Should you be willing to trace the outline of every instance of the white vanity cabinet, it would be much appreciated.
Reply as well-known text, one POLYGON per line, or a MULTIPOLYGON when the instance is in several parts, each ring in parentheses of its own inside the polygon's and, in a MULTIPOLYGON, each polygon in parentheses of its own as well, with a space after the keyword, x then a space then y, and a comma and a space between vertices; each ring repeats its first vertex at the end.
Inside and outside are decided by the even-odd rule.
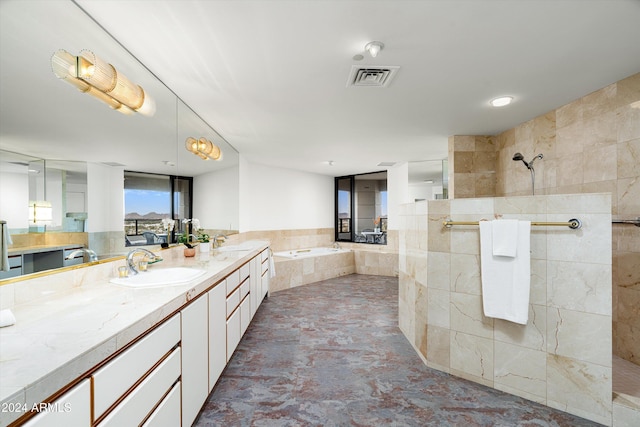
POLYGON ((227 318, 226 322, 227 334, 227 362, 229 361, 248 326, 251 320, 251 300, 250 293, 251 287, 250 282, 251 262, 247 262, 237 270, 232 273, 227 277, 226 282, 227 299, 226 300, 226 310, 227 318))
POLYGON ((180 347, 178 347, 151 372, 139 386, 138 386, 111 412, 105 418, 98 426, 103 427, 119 427, 132 424, 130 423, 139 424, 149 416, 157 405, 162 401, 167 391, 171 389, 180 376, 181 369, 180 360, 180 347))
POLYGON ((209 311, 208 314, 208 329, 209 337, 208 341, 209 351, 209 392, 211 391, 225 368, 227 360, 227 331, 226 322, 227 318, 226 313, 226 280, 220 283, 208 292, 209 311))
POLYGON ((156 409, 142 426, 145 427, 175 427, 181 425, 181 418, 180 407, 181 403, 180 398, 181 383, 177 382, 156 409))
POLYGON ((208 368, 209 364, 208 357, 208 299, 206 293, 181 310, 182 356, 182 426, 190 426, 197 416, 209 393, 208 368))
POLYGON ((86 379, 64 394, 42 410, 39 414, 30 419, 22 425, 26 427, 57 427, 61 426, 70 427, 87 427, 91 426, 91 393, 90 380, 86 379))
MULTIPOLYGON (((125 402, 120 402, 122 397, 133 391, 140 392, 140 385, 144 384, 144 378, 151 374, 157 364, 171 353, 180 341, 180 315, 176 315, 153 330, 122 353, 92 374, 93 389, 94 420, 99 420, 108 411, 118 411, 125 402), (142 380, 142 384, 137 384, 142 380)), ((144 419, 139 419, 136 424, 140 423, 144 419)))
POLYGON ((268 293, 269 289, 270 273, 270 258, 271 256, 268 248, 263 250, 260 256, 261 260, 261 291, 259 296, 259 300, 258 304, 260 304, 264 298, 268 293))
MULTIPOLYGON (((191 426, 241 340, 266 292, 265 273, 268 281, 268 250, 247 261, 216 283, 201 284, 200 293, 193 299, 172 309, 159 323, 140 335, 121 350, 87 370, 85 374, 60 390, 41 412, 15 425, 46 427, 94 427, 125 426, 168 427, 191 426)), ((191 299, 187 292, 184 297, 191 299)))

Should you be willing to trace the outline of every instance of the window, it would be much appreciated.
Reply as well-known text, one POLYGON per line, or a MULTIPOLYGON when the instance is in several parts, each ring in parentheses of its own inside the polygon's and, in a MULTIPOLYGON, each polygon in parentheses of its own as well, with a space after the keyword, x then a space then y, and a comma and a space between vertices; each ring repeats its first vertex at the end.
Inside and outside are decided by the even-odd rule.
POLYGON ((386 244, 387 224, 387 171, 340 177, 335 178, 335 191, 336 207, 335 218, 336 224, 335 237, 336 241, 344 241, 374 244, 386 244))
POLYGON ((125 230, 126 246, 150 245, 176 242, 176 236, 184 232, 183 228, 182 219, 191 217, 192 207, 192 192, 193 186, 191 177, 183 177, 125 171, 124 197, 125 217, 124 226, 125 230), (175 219, 175 227, 172 232, 168 232, 163 225, 163 219, 175 219))

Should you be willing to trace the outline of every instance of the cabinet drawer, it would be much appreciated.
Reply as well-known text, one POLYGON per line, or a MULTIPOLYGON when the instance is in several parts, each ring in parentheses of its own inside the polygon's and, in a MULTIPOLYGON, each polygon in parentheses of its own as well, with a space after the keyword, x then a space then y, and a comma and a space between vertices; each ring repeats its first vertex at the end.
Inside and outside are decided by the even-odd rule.
POLYGON ((227 317, 229 317, 238 306, 240 303, 240 288, 239 288, 229 296, 227 297, 226 304, 227 317))
POLYGON ((241 339, 241 323, 240 310, 236 310, 232 315, 227 321, 227 362, 229 361, 241 339))
POLYGON ((181 385, 179 381, 174 386, 168 395, 163 399, 161 403, 143 425, 143 427, 173 427, 180 426, 181 419, 180 418, 180 395, 181 385))
POLYGON ((42 412, 37 415, 23 424, 24 427, 56 427, 60 426, 73 427, 91 426, 91 409, 90 380, 86 379, 56 400, 52 404, 55 410, 42 412))
POLYGON ((8 256, 9 266, 10 268, 21 267, 22 265, 22 257, 23 256, 19 255, 8 256))
POLYGON ((240 279, 239 270, 236 270, 228 276, 227 275, 226 282, 226 286, 227 296, 229 296, 238 286, 240 282, 240 279))
POLYGON ((249 294, 250 290, 250 279, 247 279, 241 284, 240 289, 240 297, 241 301, 243 299, 249 294))
POLYGON ((94 407, 95 417, 98 418, 134 384, 141 378, 166 354, 180 341, 180 315, 176 315, 150 333, 93 374, 94 388, 94 407))
POLYGON ((261 267, 261 273, 264 274, 267 270, 268 272, 269 266, 269 262, 270 261, 266 260, 262 262, 261 267))
POLYGON ((249 277, 250 273, 250 263, 247 263, 242 266, 241 266, 239 270, 240 272, 240 282, 244 281, 245 279, 249 277))
POLYGON ((241 335, 244 335, 251 321, 251 299, 247 296, 242 302, 240 306, 241 328, 241 335))
POLYGON ((268 260, 269 256, 269 249, 266 249, 261 252, 261 261, 264 262, 268 260))
POLYGON ((152 411, 159 402, 180 376, 181 369, 180 364, 180 347, 178 347, 137 387, 99 424, 99 427, 133 425, 139 425, 152 411))

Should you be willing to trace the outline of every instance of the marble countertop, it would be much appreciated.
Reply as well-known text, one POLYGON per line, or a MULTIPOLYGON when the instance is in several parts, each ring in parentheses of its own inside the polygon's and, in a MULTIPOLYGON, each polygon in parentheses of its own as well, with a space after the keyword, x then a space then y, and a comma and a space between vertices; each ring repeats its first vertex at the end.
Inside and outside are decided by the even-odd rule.
MULTIPOLYGON (((5 408, 8 403, 25 403, 27 407, 42 401, 89 370, 210 287, 267 247, 269 242, 261 241, 243 242, 238 251, 228 247, 224 252, 214 250, 188 258, 176 255, 148 268, 187 267, 205 269, 207 273, 186 284, 153 288, 139 289, 112 284, 109 280, 123 261, 116 261, 109 269, 110 275, 91 273, 91 267, 76 270, 84 274, 81 285, 53 292, 38 288, 32 301, 11 307, 17 321, 15 325, 0 329, 0 401, 5 408)), ((19 415, 2 413, 0 425, 5 425, 7 418, 16 419, 19 415)), ((48 281, 64 280, 51 274, 48 281)))

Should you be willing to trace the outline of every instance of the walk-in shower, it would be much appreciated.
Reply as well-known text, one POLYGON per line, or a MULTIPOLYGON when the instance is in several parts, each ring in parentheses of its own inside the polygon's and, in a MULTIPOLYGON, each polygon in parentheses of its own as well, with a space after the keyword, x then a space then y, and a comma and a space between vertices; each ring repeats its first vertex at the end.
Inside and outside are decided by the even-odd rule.
POLYGON ((515 161, 522 161, 525 165, 530 171, 531 172, 532 186, 532 195, 535 195, 535 171, 533 165, 534 161, 538 159, 542 159, 544 155, 540 154, 536 155, 531 161, 527 162, 524 160, 524 156, 521 153, 517 152, 513 157, 514 162, 515 161))

